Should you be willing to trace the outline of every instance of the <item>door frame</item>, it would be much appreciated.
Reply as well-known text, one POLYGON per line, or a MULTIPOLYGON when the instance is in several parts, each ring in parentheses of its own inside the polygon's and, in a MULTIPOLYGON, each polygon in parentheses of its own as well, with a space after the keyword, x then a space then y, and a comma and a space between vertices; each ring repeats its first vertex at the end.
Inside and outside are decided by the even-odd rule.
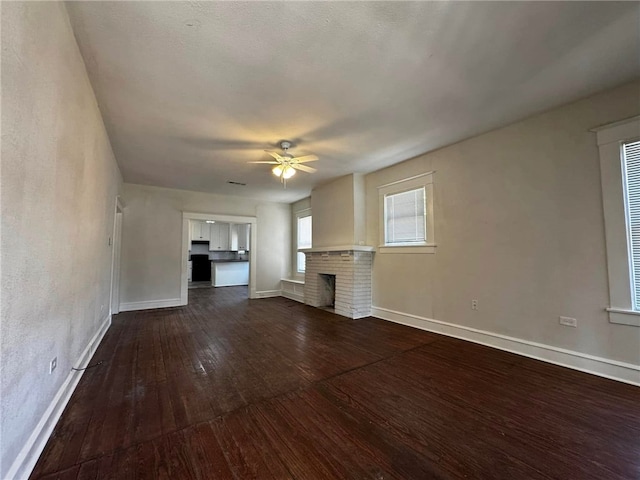
POLYGON ((119 287, 120 281, 121 238, 122 236, 122 225, 124 204, 120 196, 116 196, 112 238, 110 239, 112 248, 111 277, 109 308, 110 315, 117 314, 120 312, 120 291, 119 287))
POLYGON ((252 216, 243 216, 219 214, 207 214, 183 211, 182 242, 181 269, 181 301, 180 305, 188 305, 188 284, 189 220, 198 220, 203 221, 210 220, 229 223, 250 224, 250 237, 249 264, 249 299, 259 298, 256 294, 256 286, 257 266, 256 262, 257 256, 257 218, 252 216))

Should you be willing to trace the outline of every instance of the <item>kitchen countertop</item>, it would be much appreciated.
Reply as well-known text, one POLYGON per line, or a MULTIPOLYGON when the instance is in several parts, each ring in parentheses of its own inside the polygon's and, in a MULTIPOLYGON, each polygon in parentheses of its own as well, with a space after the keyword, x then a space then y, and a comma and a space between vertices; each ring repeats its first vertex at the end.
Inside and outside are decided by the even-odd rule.
POLYGON ((243 262, 247 262, 250 260, 234 260, 216 259, 210 259, 210 262, 215 263, 232 263, 243 262))

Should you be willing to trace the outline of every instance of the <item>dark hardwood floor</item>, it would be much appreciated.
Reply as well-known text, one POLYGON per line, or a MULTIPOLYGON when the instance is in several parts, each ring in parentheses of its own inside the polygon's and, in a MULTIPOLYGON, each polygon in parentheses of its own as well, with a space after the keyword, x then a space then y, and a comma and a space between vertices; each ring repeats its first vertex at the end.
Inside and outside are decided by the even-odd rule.
POLYGON ((62 479, 289 479, 447 479, 470 478, 501 479, 640 479, 640 388, 634 387, 458 340, 374 319, 350 320, 282 298, 246 300, 246 287, 189 290, 189 307, 119 314, 91 362, 104 361, 103 365, 86 371, 36 466, 31 478, 62 479))

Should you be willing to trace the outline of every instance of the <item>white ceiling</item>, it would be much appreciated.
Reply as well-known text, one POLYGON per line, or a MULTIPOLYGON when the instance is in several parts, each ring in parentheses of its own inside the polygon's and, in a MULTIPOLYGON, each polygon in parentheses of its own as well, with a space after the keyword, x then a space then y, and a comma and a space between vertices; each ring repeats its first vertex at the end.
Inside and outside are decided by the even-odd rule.
POLYGON ((145 184, 290 202, 307 196, 313 186, 349 172, 369 172, 640 76, 640 3, 584 2, 491 2, 349 2, 69 2, 68 10, 125 181, 145 184), (293 154, 314 153, 320 157, 317 174, 298 173, 284 190, 266 165, 249 165, 248 161, 269 159, 263 151, 284 138, 294 141, 293 154), (226 184, 228 180, 248 183, 245 187, 226 184))

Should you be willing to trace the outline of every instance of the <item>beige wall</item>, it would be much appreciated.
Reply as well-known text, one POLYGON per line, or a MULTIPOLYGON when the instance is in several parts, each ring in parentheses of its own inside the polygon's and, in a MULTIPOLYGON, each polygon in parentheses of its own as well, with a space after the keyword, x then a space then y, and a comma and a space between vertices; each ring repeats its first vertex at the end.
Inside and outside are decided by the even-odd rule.
POLYGON ((311 206, 313 214, 312 227, 312 242, 314 247, 326 246, 347 245, 353 244, 353 233, 354 229, 353 216, 354 207, 353 200, 353 179, 351 175, 347 175, 332 182, 313 189, 311 197, 311 206))
POLYGON ((290 270, 291 235, 290 206, 286 204, 260 202, 252 199, 129 184, 124 184, 123 196, 125 204, 123 223, 121 280, 121 303, 131 303, 179 299, 182 264, 182 212, 251 216, 257 218, 257 280, 256 291, 280 290, 280 279, 287 276, 290 270))
POLYGON ((311 196, 311 205, 313 213, 313 247, 357 245, 364 241, 365 233, 365 198, 364 191, 365 183, 364 176, 360 174, 350 174, 313 189, 311 196))
POLYGON ((0 406, 0 478, 6 478, 9 469, 91 339, 109 315, 111 253, 107 238, 112 234, 115 199, 121 180, 92 90, 63 3, 2 3, 2 84, 1 209, 2 298, 0 328, 1 401, 0 406), (49 375, 49 361, 57 356, 57 369, 49 375))
POLYGON ((609 305, 598 151, 594 134, 589 132, 590 128, 640 113, 639 94, 640 83, 633 83, 533 117, 506 127, 421 156, 398 165, 367 175, 367 244, 378 245, 379 219, 377 186, 434 169, 435 240, 438 246, 435 254, 375 254, 373 276, 373 302, 375 306, 625 362, 640 364, 640 328, 610 324, 604 308, 609 305), (578 328, 568 328, 558 324, 559 315, 578 318, 578 328), (479 301, 479 310, 473 311, 470 307, 471 298, 479 301))
POLYGON ((362 245, 365 243, 366 235, 366 187, 365 176, 362 174, 353 174, 353 182, 354 226, 353 245, 362 245))

